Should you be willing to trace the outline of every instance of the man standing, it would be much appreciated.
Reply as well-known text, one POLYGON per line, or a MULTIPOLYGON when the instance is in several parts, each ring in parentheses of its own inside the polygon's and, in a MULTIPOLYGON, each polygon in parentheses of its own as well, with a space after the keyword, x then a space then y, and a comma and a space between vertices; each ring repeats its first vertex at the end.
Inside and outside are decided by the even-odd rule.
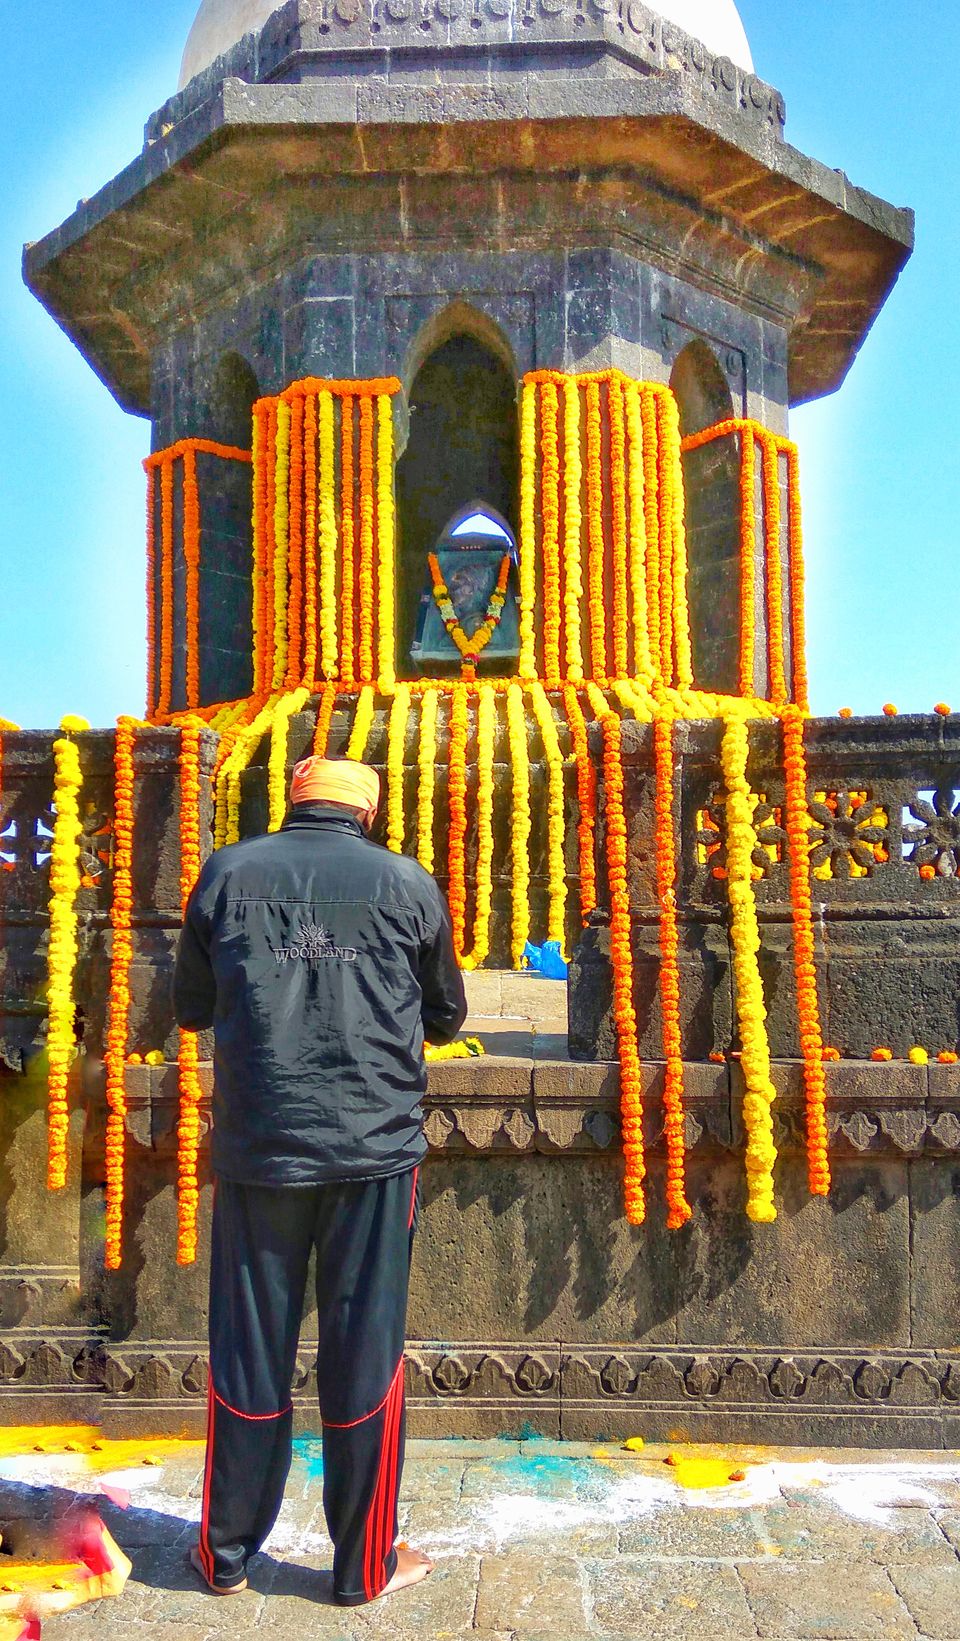
POLYGON ((223 1595, 246 1589, 246 1561, 263 1544, 279 1513, 291 1457, 291 1392, 309 1256, 316 1249, 319 1402, 323 1428, 324 1508, 334 1548, 334 1593, 338 1603, 357 1606, 419 1580, 432 1570, 426 1557, 395 1544, 404 1441, 403 1355, 410 1256, 419 1203, 419 1166, 426 1150, 420 1101, 426 1085, 422 1044, 453 1041, 467 1013, 447 907, 435 882, 415 861, 373 845, 367 834, 379 804, 379 776, 356 762, 310 757, 294 768, 290 812, 281 830, 219 850, 207 861, 189 900, 175 965, 174 1002, 177 1023, 189 1030, 215 1029, 212 1159, 215 1182, 210 1275, 208 1430, 200 1535, 190 1559, 212 1590, 223 1595))

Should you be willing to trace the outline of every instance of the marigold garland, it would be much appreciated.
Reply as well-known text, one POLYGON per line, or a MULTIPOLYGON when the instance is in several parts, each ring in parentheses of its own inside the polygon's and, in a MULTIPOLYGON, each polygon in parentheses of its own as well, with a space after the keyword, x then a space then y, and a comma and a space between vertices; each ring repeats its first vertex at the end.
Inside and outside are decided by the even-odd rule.
POLYGON ((276 690, 282 687, 286 669, 288 566, 289 536, 289 485, 291 430, 291 407, 282 399, 277 406, 276 415, 274 498, 274 543, 272 587, 273 595, 273 642, 274 646, 272 686, 276 690))
POLYGON ((628 560, 633 624, 634 670, 640 678, 649 678, 652 673, 648 624, 645 558, 646 552, 644 488, 643 431, 640 387, 634 382, 627 382, 625 390, 625 410, 628 441, 628 476, 629 522, 628 560))
POLYGON ((746 697, 754 693, 755 642, 756 624, 755 594, 756 484, 755 480, 756 462, 755 436, 751 430, 743 429, 740 434, 741 444, 740 479, 740 656, 739 669, 740 691, 746 697))
POLYGON ((454 948, 459 962, 463 959, 467 903, 465 848, 467 824, 466 800, 467 792, 466 758, 469 722, 467 686, 459 681, 452 686, 448 748, 448 798, 449 820, 448 849, 448 897, 453 933, 454 948))
POLYGON ((648 385, 642 385, 640 392, 642 440, 644 528, 645 539, 646 603, 648 626, 648 648, 652 670, 659 668, 661 651, 660 626, 660 514, 657 448, 657 409, 653 389, 648 385))
POLYGON ((823 1045, 816 977, 809 856, 809 819, 806 801, 806 762, 803 741, 803 714, 798 706, 787 706, 783 711, 785 790, 785 828, 788 836, 793 924, 794 959, 801 1051, 803 1056, 806 1101, 808 1176, 810 1192, 826 1196, 830 1188, 826 1115, 826 1090, 823 1066, 823 1045))
POLYGON ((266 676, 268 647, 267 632, 268 614, 266 600, 267 585, 266 562, 267 476, 267 410, 261 403, 254 408, 252 431, 253 481, 252 530, 252 582, 253 674, 254 691, 259 692, 267 687, 268 681, 266 676))
POLYGON ((319 545, 319 600, 320 666, 325 680, 336 677, 338 666, 336 587, 337 541, 335 501, 335 429, 333 396, 329 391, 320 393, 318 403, 319 460, 318 480, 319 488, 318 521, 319 545))
POLYGON ((768 660, 771 697, 777 703, 785 702, 787 698, 783 619, 783 580, 780 536, 781 530, 781 513, 778 446, 771 436, 765 435, 761 440, 762 461, 764 480, 764 516, 767 583, 768 660))
POLYGON ((563 699, 569 728, 577 778, 578 796, 578 840, 581 918, 585 922, 596 905, 596 880, 594 858, 596 807, 596 777, 588 747, 585 719, 574 684, 568 683, 563 688, 563 699))
MULTIPOLYGON (((196 1033, 181 1029, 179 1036, 178 1071, 179 1089, 177 1226, 177 1261, 181 1266, 194 1263, 197 1255, 199 1194, 198 1167, 202 1089, 199 1074, 199 1039, 196 1033)), ((202 725, 198 720, 181 725, 180 764, 180 890, 182 911, 185 916, 187 902, 200 871, 201 861, 200 823, 200 742, 202 725)))
POLYGON ((338 689, 336 683, 328 683, 322 692, 318 709, 313 747, 313 755, 326 756, 332 719, 337 702, 338 689))
POLYGON ((156 490, 155 470, 151 465, 147 470, 146 527, 146 582, 147 628, 146 640, 147 656, 146 708, 148 715, 158 709, 157 688, 157 624, 156 601, 156 490))
POLYGON ((432 688, 423 693, 421 701, 418 758, 417 839, 417 858, 424 869, 432 873, 434 866, 434 802, 436 774, 438 708, 440 697, 440 689, 432 688))
POLYGON ((377 401, 377 534, 378 556, 377 585, 378 609, 378 659, 380 688, 387 694, 391 693, 395 683, 395 529, 393 431, 393 412, 391 398, 382 394, 377 401))
POLYGON ((674 668, 673 600, 674 594, 674 472, 668 448, 666 425, 666 401, 662 393, 655 393, 657 473, 659 516, 659 587, 660 677, 666 683, 673 682, 674 668))
POLYGON ((542 521, 543 605, 543 637, 544 673, 548 688, 557 688, 560 675, 561 601, 559 523, 559 488, 558 393, 556 384, 548 381, 540 390, 541 434, 541 499, 542 521))
POLYGON ((809 711, 806 649, 804 568, 802 514, 799 478, 799 460, 796 448, 788 444, 786 448, 787 464, 788 550, 789 560, 791 651, 794 700, 804 713, 809 711))
POLYGON ((614 378, 608 385, 608 407, 610 434, 610 472, 611 494, 613 607, 612 630, 613 668, 615 676, 626 676, 628 672, 628 604, 627 505, 628 493, 626 459, 625 411, 623 384, 614 378))
POLYGON ((496 726, 496 693, 489 683, 483 682, 477 688, 477 759, 478 781, 476 810, 477 820, 477 856, 475 878, 475 912, 472 950, 462 956, 463 970, 472 971, 481 966, 489 953, 489 930, 493 891, 492 872, 494 849, 493 822, 494 787, 494 750, 496 726))
POLYGON ((172 458, 163 461, 160 468, 161 486, 161 568, 160 685, 156 711, 160 717, 170 712, 172 694, 173 638, 174 599, 173 593, 174 497, 174 473, 172 458))
POLYGON ((50 849, 50 882, 47 1001, 48 1017, 47 1048, 48 1068, 48 1187, 53 1190, 62 1189, 66 1182, 68 1124, 68 1077, 76 1046, 73 982, 78 953, 76 897, 80 887, 79 846, 83 831, 79 803, 83 775, 76 743, 64 735, 54 741, 54 826, 50 849))
POLYGON ((594 677, 602 679, 607 676, 607 653, 604 581, 605 538, 603 512, 602 442, 599 383, 590 381, 587 385, 586 398, 588 600, 591 664, 594 677))
POLYGON ((621 724, 616 712, 607 712, 601 720, 604 742, 605 826, 610 908, 610 935, 614 993, 614 1008, 620 1067, 621 1131, 625 1163, 624 1193, 626 1217, 633 1226, 643 1224, 645 1217, 644 1181, 646 1172, 643 1131, 642 1078, 637 1039, 637 1022, 633 997, 634 972, 630 899, 627 877, 627 830, 624 797, 621 724))
POLYGON ((268 832, 279 831, 286 813, 288 792, 287 763, 290 719, 303 707, 309 697, 310 691, 305 685, 284 696, 274 707, 271 725, 271 735, 268 765, 268 832))
POLYGON ((318 395, 306 395, 304 403, 303 440, 304 445, 303 476, 305 497, 304 518, 303 660, 299 681, 303 684, 312 686, 317 674, 318 640, 318 573, 317 558, 319 527, 318 520, 318 395))
POLYGON ((563 951, 565 945, 565 920, 567 893, 566 868, 564 853, 565 828, 564 791, 564 763, 552 709, 544 687, 537 681, 527 686, 530 700, 543 744, 548 772, 548 800, 547 819, 548 841, 548 905, 547 938, 557 942, 563 951))
POLYGON ((726 713, 720 752, 726 791, 728 896, 731 915, 731 936, 738 1016, 742 1046, 741 1063, 745 1085, 743 1110, 747 1133, 746 1166, 748 1186, 747 1214, 754 1222, 771 1222, 777 1217, 773 1197, 773 1169, 776 1158, 771 1108, 775 1095, 771 1072, 762 984, 757 963, 760 941, 752 878, 752 857, 757 844, 754 822, 754 802, 747 779, 748 750, 747 707, 737 711, 731 704, 726 713))
POLYGON ((354 596, 355 592, 354 449, 354 398, 346 395, 341 401, 341 513, 340 517, 341 537, 341 614, 340 677, 344 690, 352 689, 355 681, 355 625, 354 596))
POLYGON ((678 688, 690 688, 693 678, 687 587, 688 573, 684 499, 684 485, 678 404, 672 392, 662 392, 661 397, 666 466, 670 476, 669 489, 669 508, 672 578, 671 601, 672 635, 675 673, 678 688))
POLYGON ((475 679, 477 663, 500 623, 505 602, 511 561, 509 553, 503 554, 494 589, 490 596, 485 614, 473 633, 468 635, 461 624, 441 570, 437 554, 431 551, 428 555, 428 564, 431 575, 433 598, 446 630, 462 657, 461 674, 464 679, 471 682, 475 679))
POLYGON ((530 925, 529 883, 529 842, 531 827, 530 796, 530 776, 526 718, 521 685, 513 683, 507 689, 507 718, 512 787, 511 832, 512 906, 511 937, 511 952, 514 969, 522 968, 523 951, 529 939, 530 925))
POLYGON ((410 706, 410 690, 407 684, 402 683, 397 686, 389 716, 387 755, 387 847, 393 852, 402 853, 405 834, 404 789, 404 760, 405 742, 410 706))
POLYGON ((298 393, 291 401, 288 522, 286 671, 283 683, 287 690, 293 689, 300 678, 302 670, 302 647, 304 555, 303 525, 304 413, 304 397, 298 393))
POLYGON ((105 1262, 107 1270, 119 1269, 122 1257, 126 1105, 125 1069, 127 1058, 130 1000, 129 978, 133 952, 132 929, 133 892, 132 879, 134 822, 134 760, 135 726, 133 719, 122 717, 117 721, 114 762, 114 874, 110 918, 112 929, 108 1026, 105 1045, 106 1102, 108 1109, 106 1132, 106 1215, 105 1262))
POLYGON ((364 394, 359 401, 360 440, 359 455, 360 489, 359 571, 358 582, 359 606, 359 674, 362 681, 367 684, 373 677, 374 654, 373 645, 374 591, 373 468, 373 417, 372 402, 369 394, 364 394))
POLYGON ((525 382, 521 405, 520 462, 519 621, 520 651, 517 671, 522 678, 536 677, 534 618, 536 598, 536 504, 535 499, 536 477, 536 425, 537 391, 533 383, 525 382))
POLYGON ((659 906, 660 990, 665 1067, 663 1103, 667 1154, 666 1189, 669 1229, 678 1229, 692 1216, 685 1188, 685 1123, 683 1103, 684 1081, 680 1019, 679 935, 676 910, 677 867, 674 840, 674 788, 673 721, 670 711, 662 709, 654 715, 656 865, 659 906))
POLYGON ((564 578, 564 650, 566 677, 574 683, 583 679, 581 608, 583 596, 581 533, 582 527, 581 488, 582 484, 580 388, 576 378, 564 381, 564 455, 563 462, 564 530, 563 566, 564 578))
POLYGON ((363 761, 374 718, 375 706, 375 691, 373 685, 364 685, 359 692, 353 725, 345 753, 347 758, 357 761, 363 761))

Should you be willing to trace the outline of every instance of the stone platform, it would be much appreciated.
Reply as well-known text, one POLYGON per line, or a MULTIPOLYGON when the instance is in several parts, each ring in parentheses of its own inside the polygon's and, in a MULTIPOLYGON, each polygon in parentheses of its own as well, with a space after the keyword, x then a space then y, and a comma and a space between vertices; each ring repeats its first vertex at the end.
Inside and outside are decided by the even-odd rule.
MULTIPOLYGON (((330 1604, 331 1551, 321 1509, 319 1443, 310 1438, 299 1441, 281 1518, 263 1553, 250 1563, 250 1591, 227 1602, 205 1595, 184 1557, 197 1532, 203 1450, 199 1444, 163 1460, 161 1468, 130 1470, 114 1478, 133 1492, 127 1512, 97 1501, 112 1531, 133 1559, 134 1572, 123 1596, 44 1624, 44 1641, 128 1641, 134 1630, 147 1641, 247 1641, 278 1635, 345 1641, 376 1635, 400 1641, 673 1641, 952 1641, 960 1637, 960 1464, 955 1455, 748 1449, 680 1450, 681 1467, 665 1465, 668 1448, 652 1446, 636 1457, 616 1447, 538 1442, 410 1442, 401 1495, 401 1535, 436 1558, 436 1571, 423 1585, 368 1608, 344 1612, 330 1604), (726 1484, 704 1488, 688 1484, 717 1476, 726 1484)), ((0 1481, 0 1517, 16 1526, 29 1516, 46 1519, 90 1484, 74 1480, 61 1460, 41 1460, 0 1481)))

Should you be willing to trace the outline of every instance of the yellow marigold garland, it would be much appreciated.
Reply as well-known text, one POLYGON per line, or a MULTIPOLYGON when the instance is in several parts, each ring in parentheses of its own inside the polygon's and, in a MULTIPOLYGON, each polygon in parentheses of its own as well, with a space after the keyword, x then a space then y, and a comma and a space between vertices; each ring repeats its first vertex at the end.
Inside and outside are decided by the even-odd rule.
POLYGON ((744 1117, 747 1133, 746 1166, 748 1186, 747 1215, 754 1222, 771 1222, 777 1217, 773 1197, 773 1169, 776 1158, 771 1108, 775 1095, 771 1072, 762 984, 757 962, 760 940, 752 878, 752 857, 756 845, 754 802, 747 779, 748 743, 747 711, 727 707, 721 748, 726 794, 727 889, 731 914, 731 939, 742 1050, 741 1063, 745 1085, 744 1117))
POLYGON ((611 957, 614 987, 614 1008, 620 1068, 621 1128, 625 1165, 625 1213, 630 1224, 641 1225, 645 1218, 644 1180, 646 1173, 643 1132, 642 1079, 636 1015, 633 997, 634 973, 630 900, 627 878, 627 831, 624 798, 621 723, 616 713, 607 712, 602 719, 604 750, 606 847, 609 885, 611 957))
POLYGON ((417 841, 417 858, 424 869, 432 873, 434 866, 434 807, 437 747, 437 726, 440 689, 432 688, 423 693, 421 701, 418 756, 417 841))
POLYGON ((106 1137, 106 1211, 105 1268, 118 1270, 122 1258, 126 1101, 125 1069, 127 1057, 130 1001, 129 976, 133 953, 132 926, 133 895, 134 775, 135 724, 131 718, 121 717, 116 723, 114 767, 114 869, 111 911, 112 941, 110 973, 109 1014, 104 1057, 105 1063, 107 1116, 106 1137))
POLYGON ((740 496, 740 692, 745 697, 753 695, 754 689, 756 614, 755 605, 755 579, 756 493, 755 475, 756 457, 755 440, 752 431, 745 429, 741 432, 740 496))
POLYGON ((611 494, 613 607, 612 638, 614 675, 625 676, 628 671, 628 620, 627 513, 628 486, 627 482, 624 393, 621 381, 613 378, 608 385, 608 402, 610 437, 610 472, 611 494))
POLYGON ((384 693, 391 694, 395 681, 395 511, 393 487, 393 411, 391 397, 382 393, 377 400, 378 427, 377 444, 378 643, 379 686, 384 693))
POLYGON ((531 824, 530 801, 530 776, 526 718, 521 685, 513 683, 507 689, 507 717, 512 786, 511 839, 512 897, 511 952, 514 968, 521 969, 523 952, 529 939, 530 923, 529 883, 530 876, 529 843, 531 824))
POLYGON ((373 685, 364 685, 359 692, 353 725, 345 753, 346 758, 363 762, 374 717, 375 705, 375 691, 373 685))
POLYGON ((232 748, 218 774, 215 828, 215 847, 233 843, 239 840, 241 784, 241 777, 264 735, 271 729, 277 697, 271 697, 256 713, 251 722, 240 729, 232 748))
POLYGON ((522 678, 536 677, 534 614, 536 598, 536 426, 537 390, 534 384, 525 383, 522 396, 520 445, 521 467, 520 485, 519 600, 519 627, 520 649, 518 671, 522 678))
POLYGON ((785 787, 785 826, 788 838, 793 924, 794 958, 801 1051, 803 1056, 806 1099, 808 1178, 811 1193, 826 1196, 830 1191, 825 1077, 823 1067, 823 1044, 816 976, 809 855, 809 820, 806 798, 806 763, 803 740, 803 714, 798 705, 783 708, 785 787))
POLYGON ((273 631, 274 649, 272 683, 274 689, 282 688, 286 667, 288 566, 289 536, 289 492, 291 409, 288 403, 281 401, 277 406, 274 474, 273 631))
POLYGON ((685 1124, 683 1104, 684 1082, 680 1020, 679 935, 676 910, 676 889, 677 871, 674 838, 674 790, 673 717, 669 709, 662 708, 654 715, 656 867, 659 905, 660 989, 665 1066, 664 1087, 664 1128, 667 1152, 666 1191, 668 1209, 667 1228, 678 1229, 692 1216, 685 1189, 685 1124))
POLYGON ((564 763, 552 709, 544 687, 537 681, 528 686, 531 705, 542 738, 548 771, 548 873, 549 881, 547 938, 558 942, 563 951, 565 944, 565 921, 567 890, 564 850, 565 829, 564 788, 564 763))
MULTIPOLYGON (((177 1226, 177 1261, 181 1266, 194 1263, 197 1255, 199 1194, 198 1167, 202 1090, 199 1074, 199 1042, 197 1033, 181 1029, 179 1036, 178 1070, 179 1090, 177 1226)), ((198 720, 182 724, 180 752, 180 888, 182 912, 186 911, 187 900, 199 874, 201 863, 200 823, 200 740, 202 725, 198 720)))
POLYGON ((564 503, 564 541, 563 556, 565 625, 564 632, 566 677, 574 683, 583 679, 581 608, 583 595, 581 534, 582 527, 581 487, 582 483, 580 389, 576 379, 568 379, 564 384, 564 462, 563 481, 564 503))
POLYGON ((453 933, 453 942, 458 962, 462 962, 464 948, 467 904, 465 851, 467 823, 466 799, 467 793, 468 687, 460 681, 452 685, 448 748, 448 800, 449 822, 448 845, 448 897, 453 933))
POLYGON ((50 883, 47 1006, 48 1010, 48 1188, 58 1190, 66 1184, 68 1119, 68 1077, 76 1046, 73 980, 78 953, 76 899, 80 884, 79 851, 82 828, 79 806, 82 777, 78 748, 65 734, 53 741, 55 822, 50 848, 50 883))
POLYGON ((303 579, 303 532, 304 396, 298 393, 292 398, 290 409, 291 416, 289 466, 288 541, 287 578, 288 582, 285 689, 295 688, 302 671, 303 579))
POLYGON ((352 690, 355 680, 355 612, 354 608, 355 586, 354 405, 354 396, 347 395, 341 401, 341 623, 340 676, 344 690, 352 690))
POLYGON ((543 586, 543 629, 544 673, 548 688, 557 688, 560 674, 561 596, 560 580, 559 493, 558 393, 555 382, 545 382, 540 390, 542 471, 541 476, 543 586))
POLYGON ((648 625, 648 646, 653 670, 659 670, 661 653, 660 632, 660 583, 661 575, 660 552, 659 497, 657 446, 657 417, 656 402, 652 388, 645 384, 640 391, 641 406, 644 526, 645 539, 646 601, 648 625))
POLYGON ((335 493, 335 434, 333 396, 330 392, 322 392, 318 399, 318 427, 319 449, 318 478, 319 626, 320 667, 326 681, 336 677, 338 665, 336 588, 337 539, 335 493))
POLYGON ((407 683, 397 685, 390 712, 388 728, 387 768, 387 847, 393 852, 402 854, 405 836, 404 788, 404 757, 406 733, 409 715, 411 691, 407 683))
POLYGON ((628 382, 625 391, 625 408, 628 443, 628 471, 629 523, 628 561, 633 621, 634 670, 639 677, 646 679, 652 675, 648 624, 645 558, 646 544, 645 528, 643 438, 640 388, 636 383, 628 382))
POLYGON ((287 808, 288 782, 286 772, 290 718, 302 708, 311 694, 307 687, 302 686, 296 690, 286 695, 274 706, 271 723, 271 735, 268 765, 268 807, 269 811, 268 832, 280 830, 287 808))
POLYGON ((477 758, 478 780, 476 812, 477 816, 477 855, 475 879, 475 910, 472 951, 463 955, 462 968, 470 972, 481 966, 489 953, 489 929, 493 890, 492 871, 494 848, 493 824, 494 784, 493 770, 496 723, 496 693, 489 683, 481 682, 477 692, 477 758))
POLYGON ((305 398, 303 435, 304 443, 304 484, 305 494, 304 541, 303 642, 303 663, 299 681, 312 687, 317 675, 318 644, 318 567, 317 562, 319 527, 318 522, 318 395, 310 394, 305 398))
POLYGON ((666 422, 667 402, 672 396, 657 392, 656 398, 657 468, 659 519, 659 592, 660 676, 666 684, 672 683, 674 674, 673 621, 674 573, 674 471, 668 447, 668 434, 666 422))

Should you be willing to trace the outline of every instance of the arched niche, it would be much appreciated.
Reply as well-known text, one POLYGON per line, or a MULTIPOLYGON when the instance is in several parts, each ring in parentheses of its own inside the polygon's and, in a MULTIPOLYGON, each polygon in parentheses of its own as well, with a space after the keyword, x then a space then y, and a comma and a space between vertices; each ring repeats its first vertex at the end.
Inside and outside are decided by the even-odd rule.
POLYGON ((519 455, 516 375, 509 345, 493 323, 464 303, 452 304, 430 322, 415 342, 405 374, 410 432, 396 474, 398 542, 397 610, 397 662, 402 675, 411 673, 410 650, 414 637, 420 597, 428 574, 427 557, 451 518, 464 507, 481 503, 503 517, 516 534, 519 455))
POLYGON ((223 444, 245 449, 250 449, 252 433, 252 406, 261 395, 256 375, 249 363, 236 351, 228 351, 221 357, 212 376, 209 400, 207 423, 209 437, 223 444))
MULTIPOLYGON (((740 623, 740 545, 739 456, 736 441, 724 438, 683 455, 689 576, 688 583, 694 680, 699 687, 716 692, 737 693, 739 681, 740 623)), ((714 354, 705 343, 697 339, 684 347, 675 362, 669 383, 678 403, 682 437, 734 416, 732 394, 714 354)))

